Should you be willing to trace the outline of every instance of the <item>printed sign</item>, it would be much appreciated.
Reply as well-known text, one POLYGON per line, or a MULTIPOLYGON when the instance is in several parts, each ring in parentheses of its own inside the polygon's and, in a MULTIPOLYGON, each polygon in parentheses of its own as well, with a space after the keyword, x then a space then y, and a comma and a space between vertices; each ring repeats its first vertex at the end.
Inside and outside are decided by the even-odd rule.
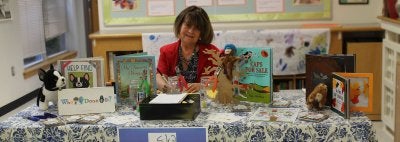
POLYGON ((208 141, 207 136, 207 129, 205 128, 196 127, 190 128, 120 128, 119 131, 119 138, 120 142, 129 142, 133 141, 138 142, 173 142, 182 141, 187 142, 185 141, 196 142, 206 142, 208 141))
POLYGON ((115 97, 113 87, 96 87, 94 88, 82 88, 64 89, 58 92, 58 113, 61 115, 65 115, 84 114, 92 113, 115 112, 115 97))

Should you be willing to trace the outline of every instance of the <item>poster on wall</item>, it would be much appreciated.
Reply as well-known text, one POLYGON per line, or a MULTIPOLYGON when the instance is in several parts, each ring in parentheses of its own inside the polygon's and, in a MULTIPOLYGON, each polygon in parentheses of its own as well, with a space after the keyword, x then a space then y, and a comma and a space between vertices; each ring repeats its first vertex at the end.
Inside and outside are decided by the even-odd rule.
POLYGON ((9 3, 9 0, 0 0, 0 21, 7 20, 11 20, 11 15, 9 3))
POLYGON ((172 0, 106 0, 102 1, 103 7, 102 12, 105 26, 138 25, 148 25, 171 24, 173 23, 176 16, 184 9, 189 6, 194 5, 202 7, 209 15, 211 22, 240 22, 273 21, 308 20, 318 20, 331 19, 331 5, 332 1, 328 0, 314 0, 307 2, 296 0, 213 0, 215 1, 207 0, 203 1, 197 0, 186 0, 182 1, 172 0))

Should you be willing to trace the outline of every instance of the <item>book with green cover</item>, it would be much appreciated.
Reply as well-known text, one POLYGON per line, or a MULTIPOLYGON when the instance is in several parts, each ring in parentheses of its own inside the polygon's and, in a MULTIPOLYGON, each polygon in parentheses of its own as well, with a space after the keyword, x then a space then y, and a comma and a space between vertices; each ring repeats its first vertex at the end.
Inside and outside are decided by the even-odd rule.
POLYGON ((137 96, 142 99, 146 96, 156 94, 156 77, 155 57, 150 55, 146 55, 145 53, 141 53, 137 54, 134 54, 118 56, 114 56, 114 70, 115 86, 118 104, 122 101, 127 100, 129 96, 129 91, 130 89, 129 86, 133 79, 134 81, 139 83, 139 87, 144 91, 144 96, 137 96))
POLYGON ((104 77, 104 59, 100 57, 95 57, 91 58, 78 58, 62 60, 58 60, 59 71, 60 71, 62 75, 66 78, 67 82, 66 84, 66 88, 82 88, 97 87, 101 87, 105 86, 104 77))
POLYGON ((265 47, 259 47, 245 48, 237 48, 236 56, 241 58, 236 64, 240 74, 238 78, 234 77, 233 81, 238 87, 234 89, 234 97, 241 101, 259 102, 266 103, 270 103, 272 100, 273 86, 272 88, 273 82, 272 83, 273 77, 272 73, 273 73, 272 49, 265 47))

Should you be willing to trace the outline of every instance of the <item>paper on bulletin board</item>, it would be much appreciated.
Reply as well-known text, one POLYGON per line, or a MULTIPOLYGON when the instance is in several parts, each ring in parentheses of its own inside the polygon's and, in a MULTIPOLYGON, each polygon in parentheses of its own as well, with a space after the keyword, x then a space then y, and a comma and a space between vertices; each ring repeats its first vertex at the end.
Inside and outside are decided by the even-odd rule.
POLYGON ((137 0, 132 0, 130 7, 126 8, 124 4, 116 3, 119 1, 107 0, 102 1, 103 9, 103 14, 104 24, 107 26, 130 25, 147 25, 168 24, 172 24, 177 14, 192 3, 193 4, 199 4, 208 14, 212 22, 235 22, 258 21, 265 21, 310 20, 331 19, 331 5, 332 1, 328 0, 316 0, 310 3, 306 3, 296 0, 236 0, 232 1, 224 0, 220 0, 212 2, 206 1, 206 2, 182 0, 183 1, 170 0, 164 1, 156 0, 157 4, 166 2, 166 7, 149 8, 150 5, 155 6, 154 3, 148 3, 151 1, 137 0), (115 9, 120 9, 123 7, 129 10, 120 10, 116 11, 115 9), (159 12, 167 10, 166 14, 162 14, 159 12))

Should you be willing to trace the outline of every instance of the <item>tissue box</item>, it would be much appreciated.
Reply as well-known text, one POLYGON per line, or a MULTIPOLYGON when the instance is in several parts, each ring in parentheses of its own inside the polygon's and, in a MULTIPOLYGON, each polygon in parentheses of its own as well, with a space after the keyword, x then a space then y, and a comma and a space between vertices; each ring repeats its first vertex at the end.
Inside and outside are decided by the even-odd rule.
POLYGON ((149 103, 155 96, 146 97, 139 105, 140 115, 140 119, 143 120, 194 120, 201 111, 200 104, 200 94, 195 93, 197 94, 188 94, 184 100, 185 101, 189 100, 189 99, 194 101, 191 103, 169 104, 149 104, 149 103))

